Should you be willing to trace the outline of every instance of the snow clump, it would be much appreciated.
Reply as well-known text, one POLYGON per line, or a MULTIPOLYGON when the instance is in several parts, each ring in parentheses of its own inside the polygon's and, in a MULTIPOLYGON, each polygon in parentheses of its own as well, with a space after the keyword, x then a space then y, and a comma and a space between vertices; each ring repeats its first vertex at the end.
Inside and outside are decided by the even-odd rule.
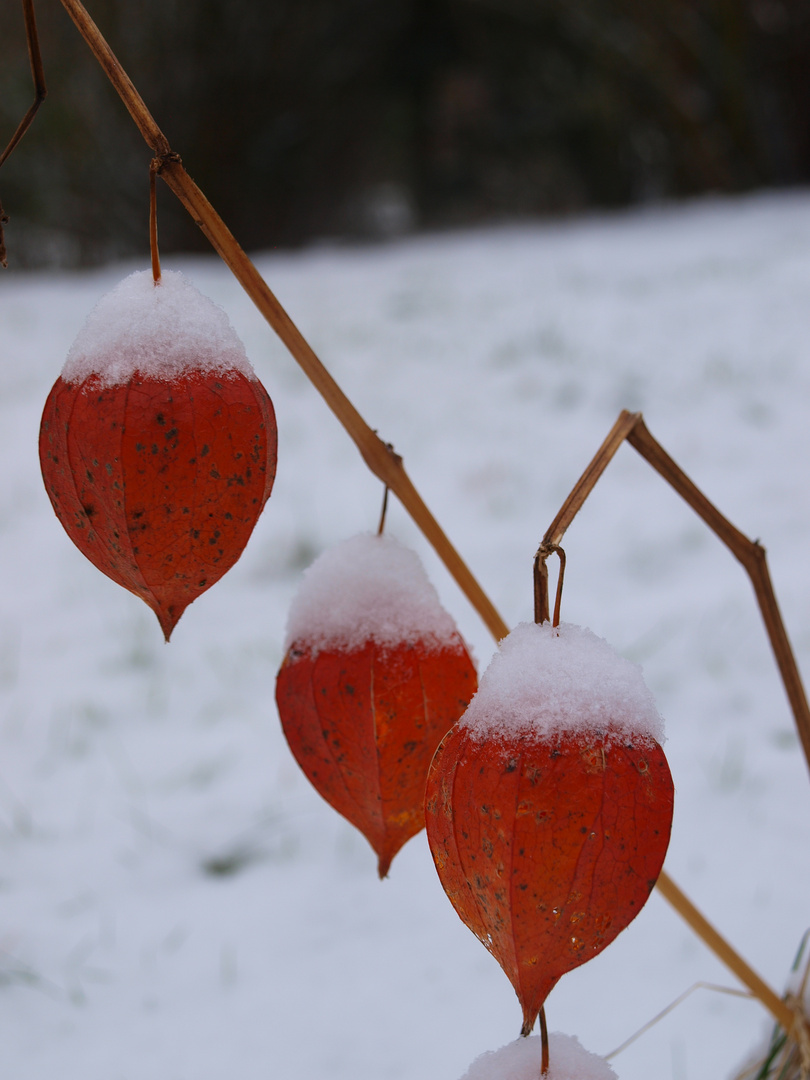
MULTIPOLYGON (((475 1060, 461 1080, 539 1080, 542 1061, 542 1041, 539 1035, 521 1038, 495 1051, 486 1052, 475 1060)), ((549 1037, 549 1071, 541 1080, 617 1080, 617 1075, 605 1059, 585 1050, 575 1036, 553 1033, 549 1037)))
POLYGON ((190 371, 225 374, 235 371, 249 378, 255 377, 243 345, 222 308, 206 297, 180 272, 164 271, 157 286, 150 271, 140 271, 130 275, 97 302, 70 349, 61 373, 64 382, 81 383, 95 374, 105 386, 124 384, 137 372, 142 376, 167 381, 190 371))
POLYGON ((521 623, 504 640, 480 680, 479 689, 460 721, 476 739, 532 731, 542 736, 564 733, 614 733, 664 742, 664 725, 651 693, 644 682, 640 667, 617 654, 607 642, 587 629, 570 624, 561 625, 521 623))
POLYGON ((370 640, 383 647, 422 642, 437 649, 463 647, 454 621, 443 607, 416 553, 389 536, 366 533, 354 536, 325 551, 305 572, 302 583, 289 611, 284 651, 293 645, 304 646, 314 655, 324 649, 355 650, 370 640))

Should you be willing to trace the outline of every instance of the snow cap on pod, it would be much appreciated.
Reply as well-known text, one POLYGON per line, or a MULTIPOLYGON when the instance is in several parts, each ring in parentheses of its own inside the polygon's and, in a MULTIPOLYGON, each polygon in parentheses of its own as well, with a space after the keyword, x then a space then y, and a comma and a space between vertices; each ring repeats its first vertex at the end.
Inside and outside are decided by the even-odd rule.
MULTIPOLYGON (((476 1059, 461 1080, 535 1080, 539 1077, 542 1063, 542 1044, 540 1036, 520 1038, 496 1051, 486 1052, 476 1059)), ((575 1037, 553 1032, 549 1037, 549 1070, 542 1080, 617 1080, 617 1075, 605 1059, 585 1050, 575 1037)))
POLYGON ((70 349, 61 374, 66 383, 81 383, 95 374, 104 386, 126 384, 136 371, 145 377, 168 381, 192 370, 215 374, 235 371, 251 379, 254 373, 243 346, 223 309, 206 297, 180 272, 163 271, 159 284, 155 285, 151 271, 140 271, 130 275, 97 302, 70 349))
POLYGON ((606 641, 585 628, 565 623, 555 628, 548 622, 541 624, 521 623, 504 640, 481 678, 478 691, 460 722, 476 737, 485 738, 531 731, 545 737, 560 734, 599 732, 654 739, 661 745, 664 741, 664 725, 652 695, 642 678, 641 667, 620 656, 606 641))
POLYGON ((462 647, 454 620, 444 609, 416 553, 389 536, 368 534, 355 535, 325 551, 305 572, 302 583, 289 611, 285 651, 294 643, 306 645, 314 654, 325 649, 354 650, 370 640, 383 647, 419 641, 437 648, 462 647))

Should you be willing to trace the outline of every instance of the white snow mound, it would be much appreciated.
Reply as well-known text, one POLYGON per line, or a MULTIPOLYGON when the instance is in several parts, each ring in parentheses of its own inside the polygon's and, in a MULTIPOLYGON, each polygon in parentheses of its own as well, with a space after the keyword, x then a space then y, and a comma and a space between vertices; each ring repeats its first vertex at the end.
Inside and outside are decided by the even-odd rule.
MULTIPOLYGON (((496 1051, 485 1052, 475 1060, 461 1080, 540 1080, 542 1060, 542 1044, 540 1036, 530 1036, 526 1038, 520 1038, 496 1051)), ((617 1080, 617 1075, 605 1059, 585 1050, 576 1037, 552 1032, 549 1036, 549 1071, 541 1080, 617 1080)))
POLYGON ((653 697, 644 682, 640 667, 617 654, 607 642, 587 629, 566 623, 554 628, 549 624, 521 623, 503 641, 480 680, 479 689, 460 721, 473 735, 488 738, 494 735, 533 731, 544 736, 573 732, 600 732, 651 738, 664 743, 664 726, 653 697))
POLYGON ((305 646, 313 655, 325 648, 337 648, 350 651, 371 640, 384 647, 419 641, 436 648, 463 648, 453 619, 444 609, 416 553, 389 536, 368 533, 354 536, 325 551, 305 572, 302 583, 289 611, 286 636, 285 651, 294 643, 305 646))
POLYGON ((140 271, 130 275, 97 302, 70 349, 61 374, 65 382, 82 383, 93 374, 99 376, 103 385, 124 384, 137 371, 145 376, 167 381, 192 370, 223 374, 234 371, 253 378, 254 373, 243 346, 223 309, 206 297, 180 272, 164 270, 159 284, 155 285, 151 271, 140 271))

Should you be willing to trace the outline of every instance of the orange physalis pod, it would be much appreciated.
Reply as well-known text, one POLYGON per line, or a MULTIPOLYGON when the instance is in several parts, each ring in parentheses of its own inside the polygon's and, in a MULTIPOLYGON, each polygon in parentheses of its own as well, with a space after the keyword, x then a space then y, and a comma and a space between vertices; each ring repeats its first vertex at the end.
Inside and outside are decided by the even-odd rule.
POLYGON ((561 976, 601 952, 642 909, 660 872, 669 841, 673 808, 673 784, 661 745, 662 723, 638 668, 617 655, 605 642, 580 627, 522 624, 505 639, 482 679, 480 691, 459 723, 445 737, 432 762, 426 789, 427 835, 440 881, 461 918, 496 958, 514 986, 523 1010, 523 1034, 530 1032, 546 997, 561 976))
POLYGON ((66 363, 45 404, 40 431, 40 460, 45 485, 58 519, 81 552, 102 572, 140 597, 155 611, 167 641, 186 607, 238 561, 271 491, 276 471, 277 431, 273 408, 224 312, 179 274, 165 271, 159 284, 146 272, 133 274, 99 302, 72 347, 66 363))
POLYGON ((404 843, 424 827, 424 793, 427 770, 438 743, 463 712, 477 687, 475 668, 451 617, 442 607, 415 553, 386 536, 360 535, 329 550, 310 567, 289 616, 285 659, 277 678, 276 698, 284 733, 296 759, 318 793, 365 835, 377 855, 379 876, 386 877, 392 859, 404 843))

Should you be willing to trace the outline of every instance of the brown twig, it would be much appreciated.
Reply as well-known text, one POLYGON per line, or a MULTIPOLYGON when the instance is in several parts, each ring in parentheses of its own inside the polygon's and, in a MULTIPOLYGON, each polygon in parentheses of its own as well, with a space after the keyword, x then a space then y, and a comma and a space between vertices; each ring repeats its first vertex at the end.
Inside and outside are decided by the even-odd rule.
POLYGON ((640 413, 632 414, 624 410, 620 415, 603 443, 565 501, 544 536, 541 547, 552 549, 561 542, 563 536, 617 451, 641 417, 640 413))
MULTIPOLYGON (((0 156, 0 167, 7 160, 30 126, 47 93, 35 14, 32 0, 22 0, 27 43, 35 95, 34 100, 22 119, 7 145, 0 156)), ((0 202, 0 265, 7 268, 7 256, 4 238, 3 226, 8 223, 9 219, 0 202)))
POLYGON ((625 440, 675 489, 736 557, 749 575, 792 711, 807 763, 810 769, 810 709, 792 649, 780 613, 767 566, 765 549, 758 543, 750 540, 726 519, 696 486, 653 437, 645 425, 641 414, 622 411, 608 436, 575 486, 547 531, 541 547, 552 547, 559 544, 564 534, 614 455, 625 440))
POLYGON ((30 126, 37 111, 47 95, 44 73, 35 14, 32 0, 22 0, 23 11, 29 57, 35 94, 34 101, 25 114, 4 150, 0 155, 0 167, 4 163, 16 147, 30 126))
POLYGON ((547 1075, 549 1071, 549 1044, 547 1024, 544 1007, 541 1007, 539 1014, 539 1022, 541 1037, 541 1078, 547 1075))
POLYGON ((105 73, 121 98, 145 141, 157 157, 163 158, 172 155, 168 140, 155 121, 138 91, 87 11, 78 0, 62 0, 63 5, 79 30, 105 73))
POLYGON ((150 166, 150 201, 149 224, 150 248, 153 278, 155 286, 161 283, 161 273, 158 242, 156 182, 157 173, 160 166, 160 159, 154 157, 150 166))
POLYGON ((556 551, 560 564, 558 573, 558 577, 554 611, 552 621, 552 627, 559 627, 563 585, 566 561, 565 553, 561 546, 557 546, 556 551))
POLYGON ((542 548, 535 555, 533 570, 534 596, 534 622, 539 625, 549 621, 550 617, 548 581, 548 568, 546 558, 542 556, 542 548))
POLYGON ((757 542, 750 540, 730 523, 700 491, 652 436, 639 414, 626 440, 685 500, 729 549, 743 566, 750 578, 793 715, 796 727, 808 766, 810 769, 810 708, 795 658, 780 612, 767 565, 765 549, 757 542))
POLYGON ((540 624, 551 621, 553 627, 559 626, 563 585, 566 561, 565 551, 558 545, 550 545, 545 543, 540 546, 535 556, 533 573, 534 587, 534 603, 535 623, 540 624), (551 619, 549 604, 547 559, 551 554, 556 552, 560 561, 553 617, 551 619))
POLYGON ((795 1012, 768 986, 724 939, 677 886, 668 875, 662 872, 657 883, 660 892, 709 947, 715 953, 766 1008, 789 1035, 793 1033, 796 1026, 802 1024, 801 1015, 795 1012))
POLYGON ((388 504, 389 488, 387 484, 384 487, 383 499, 379 523, 377 533, 378 536, 382 536, 384 531, 388 504))

